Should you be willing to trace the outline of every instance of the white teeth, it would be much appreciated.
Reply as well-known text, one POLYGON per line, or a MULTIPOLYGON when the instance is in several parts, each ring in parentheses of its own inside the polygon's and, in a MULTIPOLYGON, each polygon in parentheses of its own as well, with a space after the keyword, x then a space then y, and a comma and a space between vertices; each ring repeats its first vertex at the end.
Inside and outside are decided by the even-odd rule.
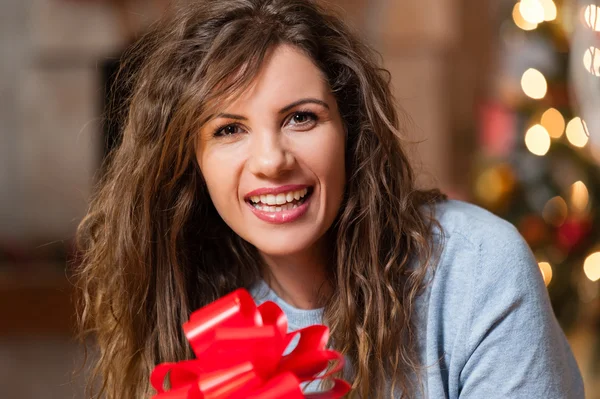
POLYGON ((261 210, 267 212, 278 212, 290 210, 297 208, 298 208, 298 204, 288 203, 286 203, 280 206, 270 206, 265 204, 257 203, 253 205, 257 210, 261 210))
POLYGON ((278 205, 282 205, 282 204, 286 203, 286 194, 284 193, 278 193, 276 197, 276 202, 278 205))
POLYGON ((282 210, 293 209, 292 202, 301 200, 308 193, 308 189, 306 188, 296 191, 292 191, 284 193, 274 194, 269 194, 257 196, 251 196, 249 199, 257 208, 268 211, 272 208, 272 212, 277 212, 276 208, 280 208, 282 210), (290 208, 286 206, 290 204, 290 208))

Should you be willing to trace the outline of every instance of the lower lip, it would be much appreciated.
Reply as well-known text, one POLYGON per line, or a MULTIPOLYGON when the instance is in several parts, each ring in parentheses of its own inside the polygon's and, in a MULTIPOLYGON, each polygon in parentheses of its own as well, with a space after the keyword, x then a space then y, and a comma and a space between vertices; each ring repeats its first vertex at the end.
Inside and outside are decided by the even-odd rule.
POLYGON ((257 209, 252 205, 246 202, 252 212, 260 219, 267 222, 275 224, 282 224, 292 222, 298 219, 305 214, 308 208, 312 195, 310 195, 303 203, 296 208, 289 210, 283 210, 279 212, 269 212, 257 209))

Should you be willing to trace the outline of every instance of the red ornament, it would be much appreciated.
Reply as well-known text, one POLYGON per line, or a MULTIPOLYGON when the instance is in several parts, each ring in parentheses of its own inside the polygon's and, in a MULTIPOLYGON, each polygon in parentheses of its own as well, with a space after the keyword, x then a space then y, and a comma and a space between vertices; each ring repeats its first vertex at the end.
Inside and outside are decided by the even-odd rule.
POLYGON ((587 219, 582 219, 568 218, 557 230, 557 244, 563 251, 568 252, 575 248, 586 238, 590 231, 591 227, 591 222, 587 219))
POLYGON ((315 325, 287 334, 287 317, 275 303, 268 301, 257 307, 247 291, 240 289, 193 313, 188 322, 183 325, 184 332, 198 359, 173 363, 164 363, 155 367, 149 379, 158 393, 152 399, 263 399, 290 398, 334 399, 344 396, 351 388, 345 380, 333 379, 333 388, 326 392, 303 394, 299 383, 327 378, 342 369, 344 360, 342 354, 325 349, 329 334, 327 326, 315 325), (297 334, 300 338, 295 350, 284 356, 283 352, 297 334), (334 367, 322 376, 318 374, 324 371, 332 360, 337 361, 334 367), (171 389, 165 392, 164 383, 168 374, 171 389))

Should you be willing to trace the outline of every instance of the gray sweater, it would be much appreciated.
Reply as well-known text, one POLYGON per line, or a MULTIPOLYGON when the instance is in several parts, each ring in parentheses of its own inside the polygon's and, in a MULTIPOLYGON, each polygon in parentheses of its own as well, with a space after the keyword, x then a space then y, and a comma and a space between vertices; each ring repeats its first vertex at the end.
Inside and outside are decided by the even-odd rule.
MULTIPOLYGON (((426 398, 492 399, 497 398, 584 398, 582 379, 568 343, 554 316, 538 265, 525 241, 511 224, 478 207, 458 201, 448 201, 437 206, 436 214, 444 232, 443 250, 431 282, 416 303, 417 326, 419 335, 419 353, 424 370, 422 375, 426 398)), ((250 290, 257 303, 269 300, 276 302, 287 315, 290 332, 313 324, 322 324, 322 309, 306 310, 297 309, 285 303, 262 281, 250 290)), ((307 390, 311 390, 316 385, 310 384, 307 390)))

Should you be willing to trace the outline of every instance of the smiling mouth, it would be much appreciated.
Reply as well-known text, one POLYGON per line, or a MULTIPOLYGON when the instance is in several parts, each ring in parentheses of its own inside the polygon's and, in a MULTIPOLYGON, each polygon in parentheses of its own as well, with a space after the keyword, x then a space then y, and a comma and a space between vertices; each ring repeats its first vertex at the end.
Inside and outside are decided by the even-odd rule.
POLYGON ((247 202, 256 209, 265 212, 280 212, 294 209, 300 206, 312 195, 313 189, 311 186, 303 189, 276 194, 269 194, 249 197, 246 201, 247 202))

